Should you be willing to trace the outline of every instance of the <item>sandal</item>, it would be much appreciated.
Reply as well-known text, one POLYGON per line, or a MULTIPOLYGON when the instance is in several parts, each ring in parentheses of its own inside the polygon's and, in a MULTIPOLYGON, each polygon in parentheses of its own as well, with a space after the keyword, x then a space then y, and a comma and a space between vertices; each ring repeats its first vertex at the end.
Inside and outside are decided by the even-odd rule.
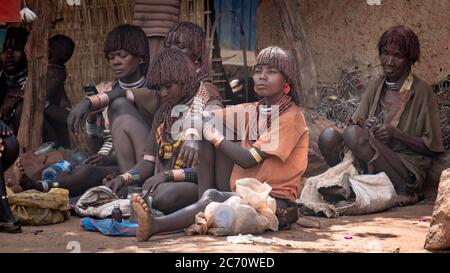
POLYGON ((13 222, 0 222, 0 232, 11 233, 20 233, 21 231, 21 226, 18 220, 13 222))

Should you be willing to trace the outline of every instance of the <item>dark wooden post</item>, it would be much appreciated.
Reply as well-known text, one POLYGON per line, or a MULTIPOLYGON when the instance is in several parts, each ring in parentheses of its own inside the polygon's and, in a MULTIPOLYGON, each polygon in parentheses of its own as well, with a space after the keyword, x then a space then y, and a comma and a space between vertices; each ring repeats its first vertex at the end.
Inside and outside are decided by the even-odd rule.
POLYGON ((28 60, 28 77, 25 89, 24 96, 23 110, 18 135, 21 151, 26 151, 39 146, 42 142, 43 119, 44 117, 44 104, 46 92, 46 81, 48 57, 48 42, 50 23, 50 16, 49 14, 51 2, 48 0, 38 0, 34 10, 38 17, 33 23, 31 31, 25 50, 28 60))
POLYGON ((312 55, 308 47, 307 42, 300 15, 300 8, 299 3, 301 0, 278 0, 274 1, 279 7, 278 12, 279 10, 283 31, 283 35, 286 41, 285 41, 290 47, 298 62, 298 71, 299 73, 298 78, 300 81, 301 92, 300 96, 301 100, 305 102, 304 106, 310 109, 313 109, 320 99, 320 95, 317 89, 317 78, 316 71, 312 55))

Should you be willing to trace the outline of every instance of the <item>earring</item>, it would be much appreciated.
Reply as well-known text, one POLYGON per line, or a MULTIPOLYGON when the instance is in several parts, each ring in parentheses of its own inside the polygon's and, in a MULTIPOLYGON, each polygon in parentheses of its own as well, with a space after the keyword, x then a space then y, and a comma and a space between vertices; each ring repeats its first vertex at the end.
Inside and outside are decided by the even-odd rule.
POLYGON ((283 90, 283 93, 287 95, 291 90, 290 85, 286 85, 284 86, 282 92, 283 90))

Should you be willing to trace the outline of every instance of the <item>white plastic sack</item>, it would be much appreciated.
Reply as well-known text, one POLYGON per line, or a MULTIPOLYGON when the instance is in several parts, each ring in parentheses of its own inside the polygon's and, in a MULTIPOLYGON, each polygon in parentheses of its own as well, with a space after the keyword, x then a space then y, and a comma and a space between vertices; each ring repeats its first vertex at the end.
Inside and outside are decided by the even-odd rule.
POLYGON ((237 180, 236 187, 236 191, 239 196, 234 196, 221 203, 213 202, 208 205, 203 213, 197 214, 195 223, 190 227, 186 231, 188 235, 197 234, 210 234, 218 236, 222 236, 244 234, 254 234, 261 233, 268 229, 278 231, 278 220, 275 214, 276 208, 276 204, 275 199, 269 196, 271 188, 268 184, 262 183, 255 179, 246 178, 246 179, 237 180))
POLYGON ((383 172, 373 175, 359 175, 350 178, 350 183, 356 197, 355 201, 354 203, 336 208, 340 215, 357 215, 373 213, 385 210, 396 205, 397 201, 397 195, 394 186, 386 174, 383 172))
POLYGON ((299 202, 311 209, 316 213, 322 212, 328 217, 336 217, 340 215, 356 215, 367 214, 382 211, 396 205, 397 196, 394 187, 392 183, 385 173, 381 173, 374 175, 358 175, 356 168, 352 165, 353 161, 351 152, 348 152, 341 163, 331 168, 324 173, 320 175, 307 179, 299 199, 299 202), (318 189, 337 186, 342 186, 342 178, 347 172, 350 176, 349 181, 352 189, 355 194, 356 198, 354 202, 348 205, 337 207, 325 201, 318 189))

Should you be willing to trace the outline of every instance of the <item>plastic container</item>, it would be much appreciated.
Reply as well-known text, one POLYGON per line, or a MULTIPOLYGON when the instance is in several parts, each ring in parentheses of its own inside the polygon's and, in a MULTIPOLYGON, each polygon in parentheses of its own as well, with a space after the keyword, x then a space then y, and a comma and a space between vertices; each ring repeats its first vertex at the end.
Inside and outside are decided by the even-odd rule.
POLYGON ((42 175, 41 179, 44 180, 54 181, 58 179, 59 175, 63 172, 67 172, 72 173, 73 169, 73 168, 72 164, 68 161, 64 160, 61 160, 45 169, 42 173, 42 175))
POLYGON ((83 163, 89 156, 87 153, 83 152, 74 152, 70 157, 68 160, 74 167, 82 165, 83 163))
POLYGON ((120 209, 120 205, 118 204, 113 206, 115 207, 114 208, 111 215, 112 221, 122 222, 122 217, 123 219, 122 212, 120 209))
POLYGON ((45 154, 49 152, 54 150, 55 148, 55 143, 53 142, 46 142, 36 149, 33 153, 34 155, 38 155, 45 154))

